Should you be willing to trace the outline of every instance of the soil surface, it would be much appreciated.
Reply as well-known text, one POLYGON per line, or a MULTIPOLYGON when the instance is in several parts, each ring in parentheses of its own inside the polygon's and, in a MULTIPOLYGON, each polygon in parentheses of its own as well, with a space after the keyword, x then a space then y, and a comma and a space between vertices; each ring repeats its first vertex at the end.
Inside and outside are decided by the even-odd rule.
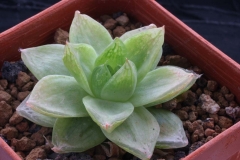
MULTIPOLYGON (((238 104, 236 103, 234 95, 224 86, 220 86, 216 81, 208 79, 204 74, 201 69, 196 66, 191 65, 185 58, 175 54, 168 44, 164 44, 163 49, 163 56, 158 65, 174 65, 182 67, 202 75, 191 88, 190 90, 175 99, 155 107, 162 107, 173 111, 182 121, 189 143, 186 147, 178 149, 173 149, 165 150, 155 149, 152 160, 162 159, 169 160, 178 160, 184 157, 215 137, 219 134, 227 129, 240 120, 240 109, 238 104)), ((2 75, 0 81, 0 135, 19 156, 23 159, 29 160, 42 159, 69 160, 107 160, 137 160, 139 159, 123 150, 111 142, 107 140, 103 143, 83 153, 56 154, 51 151, 51 128, 42 127, 33 123, 18 115, 15 110, 20 103, 31 91, 37 81, 35 77, 24 67, 22 61, 14 63, 6 62, 2 68, 2 75)), ((133 20, 124 13, 120 12, 112 15, 103 15, 97 20, 105 26, 113 37, 118 37, 130 30, 141 27, 142 24, 133 20)), ((68 38, 68 32, 58 29, 54 38, 56 43, 60 43, 64 44, 68 38)))

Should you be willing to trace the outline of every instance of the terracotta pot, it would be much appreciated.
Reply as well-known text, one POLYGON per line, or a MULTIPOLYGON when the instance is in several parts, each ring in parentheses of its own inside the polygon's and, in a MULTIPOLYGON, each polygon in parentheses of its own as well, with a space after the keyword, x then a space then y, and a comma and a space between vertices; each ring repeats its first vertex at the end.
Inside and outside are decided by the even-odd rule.
MULTIPOLYGON (((83 13, 87 14, 95 18, 100 15, 113 13, 118 11, 122 11, 146 25, 152 23, 156 24, 158 26, 165 25, 166 31, 165 41, 170 44, 176 52, 185 57, 191 62, 201 68, 208 77, 229 88, 230 90, 236 97, 239 103, 240 97, 240 65, 227 56, 199 35, 191 29, 153 0, 70 0, 63 0, 58 3, 36 15, 0 34, 0 44, 1 48, 0 53, 0 65, 5 61, 14 61, 20 59, 19 48, 26 48, 51 43, 53 40, 53 35, 56 29, 60 27, 67 30, 72 20, 75 10, 79 10, 83 13)), ((183 160, 201 160, 205 159, 210 160, 225 160, 227 159, 232 160, 239 159, 240 154, 238 153, 240 144, 240 123, 238 123, 233 126, 216 137, 185 158, 183 160)), ((11 149, 0 138, 0 151, 1 159, 19 159, 17 155, 13 153, 11 149)))

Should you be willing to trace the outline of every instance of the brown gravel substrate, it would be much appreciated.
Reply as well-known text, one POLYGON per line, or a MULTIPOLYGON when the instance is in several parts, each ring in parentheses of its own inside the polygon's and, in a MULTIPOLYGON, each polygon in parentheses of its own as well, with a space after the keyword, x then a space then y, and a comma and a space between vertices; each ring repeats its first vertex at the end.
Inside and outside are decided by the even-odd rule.
MULTIPOLYGON (((181 119, 189 141, 189 145, 180 149, 174 149, 164 150, 156 149, 152 157, 152 160, 160 159, 171 160, 178 160, 195 150, 205 143, 209 141, 228 128, 240 120, 240 109, 238 104, 236 103, 234 95, 225 86, 221 86, 215 81, 208 79, 197 66, 192 66, 185 58, 175 54, 169 45, 164 44, 164 55, 158 65, 176 65, 194 71, 199 74, 203 74, 201 78, 193 85, 191 89, 182 95, 166 103, 156 106, 157 107, 162 107, 173 111, 181 119)), ((78 160, 82 159, 87 160, 89 159, 104 160, 108 159, 113 160, 127 159, 136 160, 139 159, 127 153, 112 143, 107 141, 98 146, 83 153, 56 154, 51 151, 51 146, 50 142, 51 138, 51 128, 42 127, 35 124, 18 115, 15 111, 16 108, 20 103, 30 92, 37 81, 35 77, 30 72, 19 72, 17 78, 16 83, 9 82, 5 79, 0 78, 0 135, 22 159, 30 160, 51 158, 57 160, 78 160)), ((118 37, 130 30, 141 27, 141 23, 133 21, 124 13, 119 12, 112 15, 113 16, 104 15, 99 18, 100 23, 107 28, 112 37, 118 37)), ((68 38, 68 32, 58 29, 54 38, 57 43, 65 43, 68 38)))

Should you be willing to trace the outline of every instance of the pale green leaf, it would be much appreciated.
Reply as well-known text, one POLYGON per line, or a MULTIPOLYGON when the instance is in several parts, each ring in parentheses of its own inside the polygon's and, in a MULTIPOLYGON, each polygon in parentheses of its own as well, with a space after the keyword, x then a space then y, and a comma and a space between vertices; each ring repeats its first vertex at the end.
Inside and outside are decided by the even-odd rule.
POLYGON ((36 47, 24 49, 21 49, 21 57, 24 63, 33 74, 39 80, 45 76, 50 75, 70 75, 69 71, 67 70, 62 61, 62 58, 64 54, 64 45, 58 44, 50 44, 52 45, 47 45, 36 47))
POLYGON ((132 95, 135 89, 137 82, 137 72, 134 63, 129 60, 126 60, 125 64, 117 71, 105 85, 102 90, 101 94, 101 98, 112 101, 125 101, 129 99, 132 95))
POLYGON ((103 142, 106 138, 103 134, 99 126, 98 126, 93 122, 91 118, 87 117, 81 117, 79 118, 59 118, 57 119, 53 129, 52 138, 52 142, 54 146, 52 150, 58 153, 78 152, 82 152, 87 150, 98 145, 103 142))
POLYGON ((157 28, 155 24, 150 24, 150 25, 139 28, 132 30, 129 31, 123 34, 120 38, 123 42, 124 41, 129 38, 130 38, 135 35, 146 30, 154 28, 157 28))
POLYGON ((181 68, 172 66, 164 66, 156 69, 148 73, 144 79, 139 83, 137 85, 135 91, 133 95, 129 101, 136 107, 145 105, 146 106, 151 106, 165 102, 170 100, 189 89, 195 82, 198 77, 200 76, 193 72, 191 72, 181 68))
POLYGON ((56 118, 47 116, 39 113, 33 110, 29 107, 26 104, 27 100, 28 100, 30 95, 28 95, 21 103, 17 108, 16 110, 19 115, 39 125, 46 127, 53 127, 54 124, 56 120, 56 118))
POLYGON ((177 116, 173 113, 167 110, 162 109, 150 108, 148 109, 156 119, 158 122, 161 129, 160 132, 159 136, 157 140, 156 147, 162 149, 169 149, 185 147, 188 143, 188 140, 185 133, 182 122, 179 118, 178 116, 177 116))
POLYGON ((128 152, 136 156, 141 159, 145 160, 146 159, 150 159, 152 155, 160 130, 158 123, 152 114, 143 107, 138 107, 140 108, 135 108, 133 113, 119 126, 113 131, 111 133, 107 133, 105 130, 102 130, 105 136, 110 140, 128 152))
POLYGON ((94 121, 104 130, 109 133, 113 131, 113 130, 124 122, 134 110, 134 106, 131 103, 127 102, 116 102, 98 99, 88 96, 83 98, 83 102, 86 108, 86 109, 93 120, 94 121))
POLYGON ((76 10, 74 18, 70 27, 69 35, 69 39, 71 43, 85 43, 91 45, 96 51, 99 56, 102 52, 112 41, 111 35, 109 33, 102 25, 95 20, 88 16, 80 13, 81 12, 77 11, 76 10))
POLYGON ((127 51, 125 46, 122 41, 118 38, 115 38, 113 42, 105 49, 101 55, 99 55, 95 62, 95 66, 98 66, 104 64, 111 66, 115 73, 118 69, 118 66, 122 66, 124 63, 126 59, 127 51))
POLYGON ((67 43, 65 49, 65 55, 64 53, 63 61, 66 67, 69 71, 74 77, 82 88, 91 95, 92 95, 92 92, 90 88, 89 84, 91 77, 92 72, 94 68, 94 63, 97 57, 97 55, 95 51, 92 47, 92 46, 85 44, 75 44, 67 43))
POLYGON ((154 65, 156 65, 156 61, 159 61, 162 53, 161 50, 164 39, 164 27, 160 27, 162 28, 154 28, 145 30, 125 40, 124 43, 128 51, 127 54, 128 52, 127 58, 133 62, 136 66, 138 75, 138 82, 140 82, 151 69, 155 67, 154 65))
POLYGON ((50 75, 43 78, 36 84, 32 92, 28 101, 27 102, 27 106, 31 107, 34 110, 38 112, 47 116, 56 117, 84 117, 89 116, 83 104, 82 99, 82 98, 86 96, 87 94, 78 84, 74 78, 69 76, 54 75, 50 75))
POLYGON ((107 82, 108 82, 112 75, 111 74, 107 66, 107 65, 103 64, 105 65, 101 65, 95 68, 92 73, 91 82, 91 88, 93 93, 96 97, 100 97, 102 89, 107 82))

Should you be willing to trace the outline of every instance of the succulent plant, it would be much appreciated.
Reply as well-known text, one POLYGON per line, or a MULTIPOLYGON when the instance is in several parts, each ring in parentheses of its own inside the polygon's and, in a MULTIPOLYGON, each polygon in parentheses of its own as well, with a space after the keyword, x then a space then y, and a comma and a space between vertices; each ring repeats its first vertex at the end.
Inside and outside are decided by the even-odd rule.
POLYGON ((164 39, 164 27, 157 28, 154 24, 127 32, 120 37, 113 40, 108 31, 98 22, 88 16, 76 11, 74 18, 70 27, 69 36, 69 40, 66 45, 56 44, 45 45, 21 50, 21 57, 25 64, 34 75, 39 80, 31 93, 20 105, 17 109, 18 113, 28 119, 40 125, 48 127, 53 127, 52 140, 53 146, 52 150, 59 153, 74 152, 81 152, 100 144, 107 138, 128 152, 142 159, 150 159, 155 147, 165 149, 182 147, 186 146, 188 142, 180 119, 170 111, 162 109, 157 109, 154 105, 163 103, 172 99, 189 89, 195 82, 199 76, 193 72, 178 67, 170 66, 156 67, 162 55, 162 46, 164 39))

